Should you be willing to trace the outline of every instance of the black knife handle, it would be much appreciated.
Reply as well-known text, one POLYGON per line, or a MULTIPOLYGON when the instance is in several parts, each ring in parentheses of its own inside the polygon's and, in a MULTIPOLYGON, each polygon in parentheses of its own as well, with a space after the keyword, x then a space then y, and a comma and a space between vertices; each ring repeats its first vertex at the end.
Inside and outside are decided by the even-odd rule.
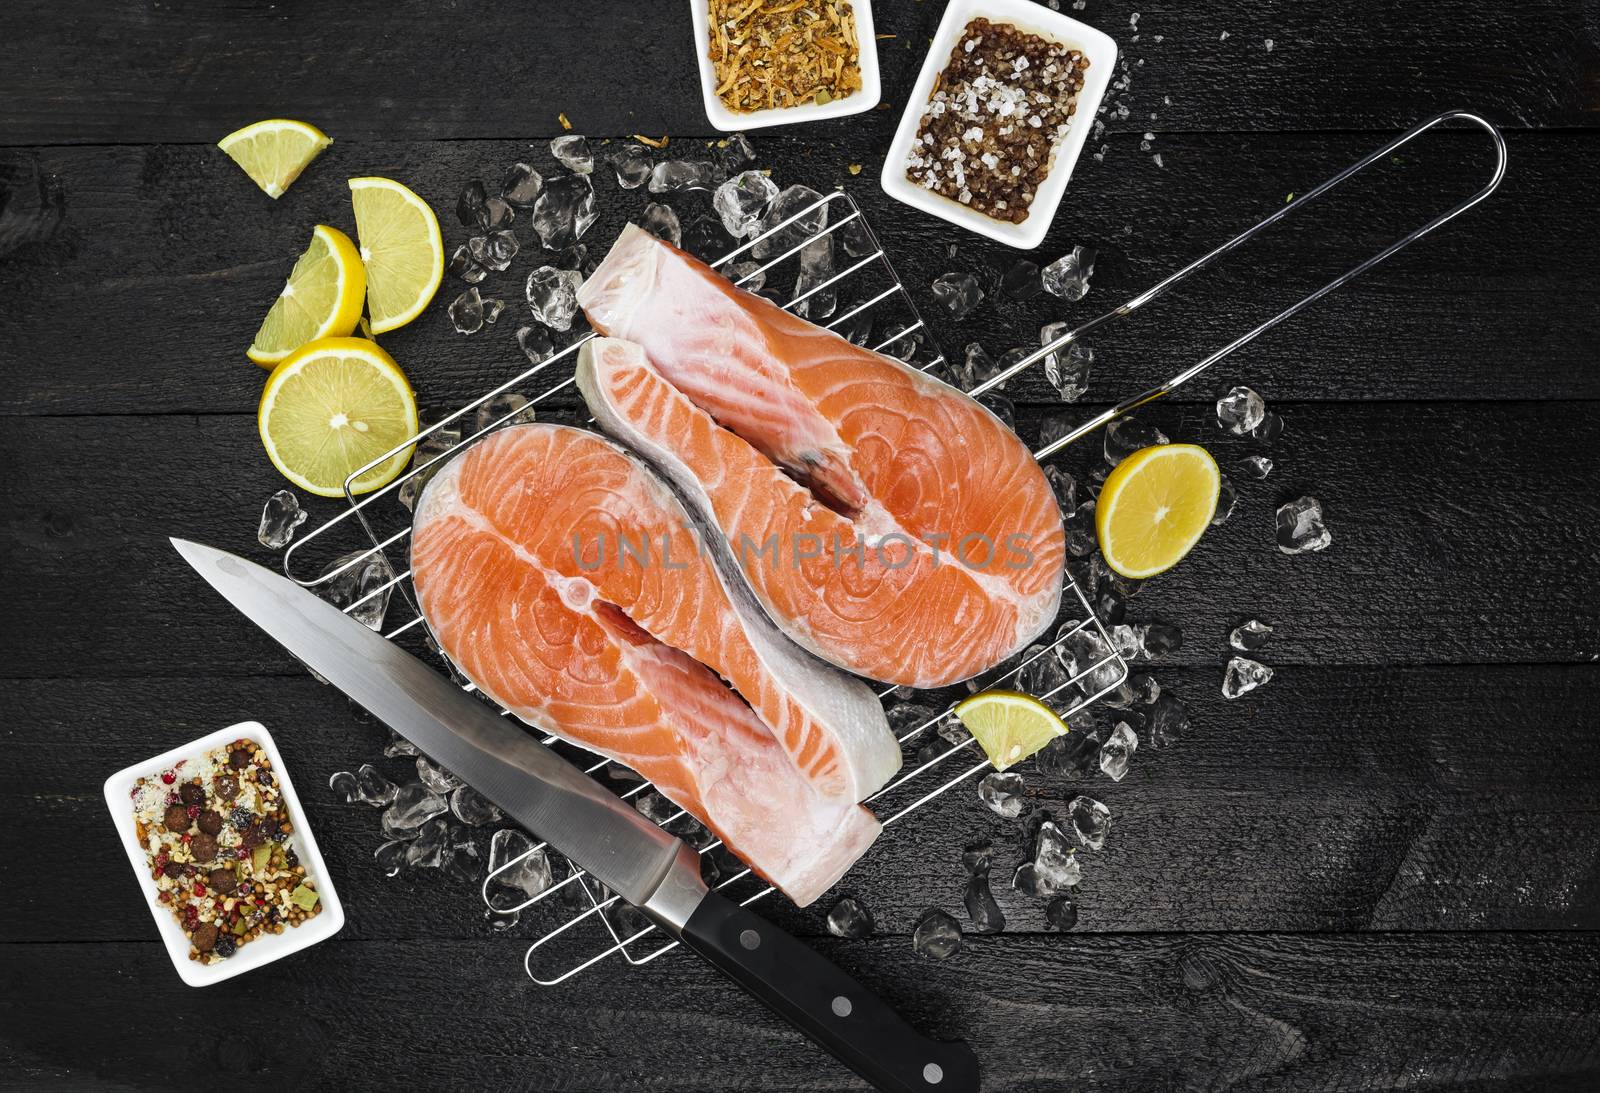
POLYGON ((890 1093, 976 1093, 979 1086, 979 1061, 965 1042, 936 1042, 919 1034, 885 1003, 820 954, 748 910, 712 891, 695 909, 681 933, 686 944, 880 1090, 890 1093))

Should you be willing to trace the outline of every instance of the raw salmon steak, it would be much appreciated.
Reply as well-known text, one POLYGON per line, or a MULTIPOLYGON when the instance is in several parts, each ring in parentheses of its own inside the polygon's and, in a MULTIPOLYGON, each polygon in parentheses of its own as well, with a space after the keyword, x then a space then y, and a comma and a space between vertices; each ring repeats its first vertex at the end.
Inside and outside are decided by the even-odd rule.
POLYGON ((631 224, 577 295, 593 327, 620 341, 592 340, 579 355, 578 383, 597 422, 669 478, 699 517, 719 529, 760 603, 787 634, 823 659, 870 678, 921 688, 940 686, 973 676, 1023 648, 1050 624, 1059 609, 1065 552, 1060 512, 1052 488, 1028 450, 1002 421, 967 395, 892 358, 868 351, 735 287, 708 267, 631 224))
POLYGON ((651 472, 603 437, 564 426, 533 424, 502 429, 451 461, 428 483, 417 503, 412 545, 412 574, 422 613, 444 652, 475 685, 527 723, 631 767, 708 827, 752 867, 803 906, 831 886, 874 840, 880 825, 858 801, 884 783, 900 765, 900 752, 877 700, 863 684, 814 659, 776 630, 734 576, 721 575, 686 511, 651 472))

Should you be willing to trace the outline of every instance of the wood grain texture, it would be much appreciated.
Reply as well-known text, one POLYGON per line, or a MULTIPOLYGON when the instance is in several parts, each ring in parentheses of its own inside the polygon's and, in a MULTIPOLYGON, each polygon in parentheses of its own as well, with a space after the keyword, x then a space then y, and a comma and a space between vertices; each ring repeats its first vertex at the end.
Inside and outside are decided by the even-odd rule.
MULTIPOLYGON (((1278 663, 1351 664, 1589 662, 1595 655, 1600 602, 1576 593, 1596 559, 1591 529, 1599 517, 1590 460, 1600 426, 1586 403, 1286 405, 1287 432, 1269 451, 1278 464, 1266 482, 1248 482, 1235 464, 1260 446, 1220 435, 1207 406, 1152 406, 1143 415, 1175 439, 1206 442, 1237 481, 1241 499, 1230 522, 1210 533, 1181 567, 1147 585, 1129 606, 1134 618, 1173 621, 1192 635, 1177 662, 1221 664, 1227 630, 1252 614, 1283 624, 1272 653, 1278 663), (1322 554, 1285 557, 1274 547, 1274 507, 1305 493, 1322 499, 1335 544, 1322 554)), ((14 623, 0 636, 3 675, 119 677, 185 675, 201 664, 211 673, 251 675, 289 670, 287 656, 209 595, 166 541, 180 533, 275 564, 254 538, 261 502, 283 484, 261 453, 250 416, 176 416, 12 419, 0 443, 12 479, 9 521, 0 532, 0 588, 14 623)), ((342 552, 367 543, 355 532, 315 543, 299 563, 312 576, 342 552)), ((408 513, 385 497, 370 510, 384 534, 406 527, 408 513)), ((1101 461, 1092 439, 1063 462, 1084 478, 1101 461)), ((319 520, 341 511, 335 502, 316 505, 319 520)), ((1036 436, 1036 418, 1023 417, 1022 433, 1036 436)))
MULTIPOLYGON (((1386 1089, 1582 1091, 1600 1078, 1600 948, 1591 936, 1535 934, 1331 937, 1268 934, 975 940, 945 964, 916 959, 904 939, 820 944, 822 949, 933 1034, 968 1039, 984 1064, 985 1090, 1030 1093, 1061 1091, 1386 1089)), ((335 941, 204 993, 204 1017, 195 991, 180 985, 157 944, 12 945, 0 974, 0 1037, 12 1075, 35 1088, 191 1088, 223 1081, 232 1089, 363 1088, 390 1081, 400 1058, 409 1087, 587 1091, 835 1091, 865 1087, 692 958, 672 956, 612 979, 582 979, 558 989, 530 985, 503 942, 335 941), (93 980, 95 991, 41 991, 40 983, 93 980), (94 1030, 92 1049, 59 1035, 68 1026, 94 1030)))
MULTIPOLYGON (((0 144, 208 142, 263 113, 310 119, 341 139, 517 138, 556 134, 559 112, 590 132, 705 133, 691 33, 683 7, 610 0, 579 5, 534 4, 484 8, 366 0, 341 6, 338 15, 236 2, 171 7, 21 0, 0 11, 0 98, 10 104, 0 128, 0 144), (58 61, 92 54, 93 65, 58 61)), ((1592 9, 1577 0, 1552 0, 1498 7, 1457 0, 1431 4, 1424 20, 1404 6, 1237 5, 1233 7, 1093 0, 1075 16, 1115 36, 1133 77, 1121 131, 1395 128, 1418 116, 1469 103, 1523 126, 1594 125, 1600 58, 1592 9)), ((894 109, 871 116, 880 129, 898 115, 943 8, 917 0, 878 0, 877 30, 897 37, 879 43, 885 99, 894 109)), ((855 118, 815 127, 822 142, 860 126, 855 118)))
MULTIPOLYGON (((1106 849, 1084 855, 1080 932, 1592 930, 1600 923, 1600 792, 1590 774, 1600 762, 1600 738, 1588 730, 1600 691, 1600 671, 1592 667, 1359 669, 1281 667, 1270 685, 1236 703, 1221 699, 1216 668, 1152 671, 1188 707, 1192 727, 1172 748, 1141 747, 1124 782, 1043 774, 1024 764, 1031 805, 1064 816, 1066 803, 1081 792, 1106 802, 1114 816, 1106 849)), ((0 896, 0 928, 10 940, 141 941, 151 931, 104 808, 99 781, 118 768, 234 721, 260 718, 277 738, 350 917, 345 936, 363 939, 493 937, 475 889, 430 870, 386 879, 371 858, 382 839, 375 809, 336 802, 327 776, 371 760, 398 782, 417 777, 406 760, 380 757, 387 734, 334 691, 302 678, 8 682, 0 690, 12 724, 0 793, 18 805, 0 837, 0 852, 14 860, 45 844, 105 882, 95 901, 62 903, 50 889, 9 885, 0 896)), ((1025 840, 1022 821, 1001 819, 982 806, 969 783, 889 831, 840 886, 870 906, 883 933, 905 936, 930 904, 961 914, 962 848, 986 838, 997 848, 994 889, 1014 934, 1044 930, 1041 903, 1008 888, 1025 840)), ((799 934, 818 937, 833 896, 802 912, 773 897, 762 909, 799 934)), ((558 921, 541 907, 511 932, 529 938, 558 921)), ((597 942, 598 924, 578 935, 597 942)), ((486 855, 488 828, 477 839, 486 855)))
MULTIPOLYGON (((504 142, 336 143, 279 203, 269 201, 215 148, 162 146, 0 150, 11 170, 59 179, 65 212, 47 235, 0 262, 0 339, 29 367, 16 369, 0 398, 0 413, 240 412, 255 406, 263 377, 242 353, 318 220, 352 231, 346 177, 374 173, 405 179, 437 209, 450 249, 470 235, 453 214, 458 191, 473 176, 496 182, 519 157, 555 170, 545 146, 504 142)), ((1593 367, 1600 279, 1600 239, 1572 227, 1593 218, 1591 140, 1513 134, 1512 169, 1503 190, 1484 205, 1216 367, 1217 380, 1245 378, 1272 398, 1311 400, 1600 398, 1600 371, 1593 367)), ((887 199, 872 178, 882 137, 865 128, 824 144, 807 135, 755 136, 759 160, 780 181, 828 189, 841 184, 857 198, 948 354, 978 340, 996 358, 1013 345, 1036 343, 1043 322, 1084 322, 1147 287, 1383 142, 1370 134, 1182 136, 1157 140, 1165 168, 1137 149, 1138 136, 1115 140, 1103 164, 1085 157, 1047 243, 1034 256, 1043 264, 1080 243, 1100 252, 1090 295, 1072 306, 1046 296, 1019 303, 998 292, 998 273, 1021 257, 887 199), (965 322, 948 322, 928 292, 933 279, 951 270, 977 270, 989 295, 965 322)), ((1175 373, 1473 191, 1487 176, 1487 141, 1468 133, 1438 133, 1285 222, 1178 291, 1089 339, 1099 356, 1090 398, 1112 403, 1175 373)), ((527 368, 513 334, 527 320, 522 282, 541 260, 526 214, 514 227, 528 250, 480 288, 510 304, 500 323, 468 338, 454 333, 444 306, 464 286, 448 276, 433 309, 383 340, 434 408, 454 408, 527 368)), ((600 217, 586 238, 598 254, 650 198, 644 190, 622 192, 603 167, 596 175, 600 217)), ((1014 399, 1056 399, 1037 368, 1008 384, 1014 399)), ((687 223, 710 218, 710 197, 702 193, 670 197, 687 223)), ((1188 401, 1211 400, 1218 385, 1207 375, 1175 396, 1188 401)), ((705 142, 679 142, 670 155, 706 155, 705 142)))

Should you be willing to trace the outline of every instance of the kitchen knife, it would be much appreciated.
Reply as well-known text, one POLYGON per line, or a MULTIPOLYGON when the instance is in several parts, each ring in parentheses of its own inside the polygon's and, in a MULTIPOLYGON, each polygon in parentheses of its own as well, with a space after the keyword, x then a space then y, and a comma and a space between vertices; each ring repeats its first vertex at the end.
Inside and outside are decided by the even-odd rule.
POLYGON ((540 743, 531 734, 467 694, 439 672, 292 581, 229 553, 174 537, 174 547, 224 598, 318 674, 646 915, 879 1088, 894 1093, 965 1093, 978 1090, 978 1062, 966 1043, 933 1041, 917 1033, 892 1009, 819 954, 746 909, 709 890, 702 881, 697 853, 540 743))

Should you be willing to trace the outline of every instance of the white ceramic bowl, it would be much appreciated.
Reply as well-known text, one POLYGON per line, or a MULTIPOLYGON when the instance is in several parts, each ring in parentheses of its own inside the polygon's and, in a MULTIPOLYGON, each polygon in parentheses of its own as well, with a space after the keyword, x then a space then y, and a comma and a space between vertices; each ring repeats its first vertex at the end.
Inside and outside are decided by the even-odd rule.
POLYGON ((730 132, 827 119, 856 114, 875 108, 881 98, 881 85, 871 0, 850 0, 855 16, 862 87, 852 94, 825 104, 808 104, 739 114, 727 108, 715 94, 717 83, 714 66, 709 56, 709 0, 689 0, 703 101, 709 121, 720 131, 730 132))
POLYGON ((175 969, 189 986, 208 986, 280 959, 335 935, 344 925, 344 913, 281 756, 266 728, 257 722, 241 722, 122 770, 108 778, 103 787, 108 807, 175 969), (234 957, 208 965, 189 959, 191 944, 170 910, 156 900, 159 890, 150 874, 146 850, 137 840, 130 794, 139 777, 157 777, 179 760, 196 756, 242 736, 258 741, 271 759, 294 830, 291 841, 316 886, 322 905, 321 912, 300 926, 286 928, 282 934, 266 934, 240 947, 234 957))
POLYGON ((1040 246, 1054 217, 1113 74, 1118 50, 1113 39, 1104 33, 1031 0, 952 0, 941 21, 886 156, 881 177, 882 188, 893 198, 959 226, 1017 248, 1028 249, 1040 246), (904 172, 917 131, 935 83, 960 35, 971 20, 979 17, 1013 26, 1080 50, 1090 63, 1066 134, 1056 143, 1051 169, 1036 192, 1027 218, 1017 225, 997 220, 911 182, 904 172))

